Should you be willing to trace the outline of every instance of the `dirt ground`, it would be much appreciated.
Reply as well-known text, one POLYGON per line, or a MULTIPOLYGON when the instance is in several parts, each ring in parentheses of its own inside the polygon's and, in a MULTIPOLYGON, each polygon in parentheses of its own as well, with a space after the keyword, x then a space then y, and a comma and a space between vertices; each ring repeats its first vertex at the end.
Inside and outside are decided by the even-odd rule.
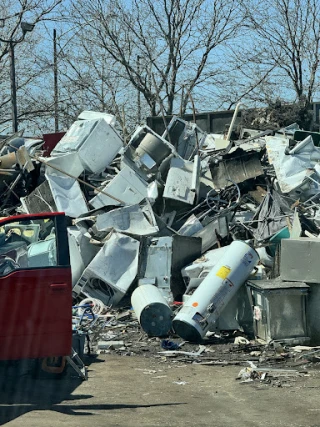
POLYGON ((1 384, 0 425, 31 427, 82 427, 119 426, 124 427, 151 426, 244 426, 249 427, 263 426, 320 427, 320 407, 319 403, 320 371, 310 370, 288 378, 282 377, 281 381, 241 383, 235 379, 241 367, 237 366, 207 366, 175 361, 166 362, 161 359, 149 358, 141 356, 123 356, 106 354, 94 359, 89 367, 89 381, 83 382, 70 372, 62 380, 44 379, 33 379, 29 374, 21 375, 12 369, 1 372, 1 384))

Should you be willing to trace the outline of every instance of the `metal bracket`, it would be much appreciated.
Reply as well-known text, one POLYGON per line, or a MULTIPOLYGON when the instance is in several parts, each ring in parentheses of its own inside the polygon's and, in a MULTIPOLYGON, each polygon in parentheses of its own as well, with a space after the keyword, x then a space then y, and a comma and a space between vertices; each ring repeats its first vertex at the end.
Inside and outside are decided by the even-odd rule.
POLYGON ((71 356, 67 356, 66 359, 67 361, 70 365, 77 373, 83 380, 88 380, 88 376, 87 369, 83 362, 80 358, 76 351, 72 348, 72 352, 71 356), (77 363, 74 362, 76 361, 77 363))

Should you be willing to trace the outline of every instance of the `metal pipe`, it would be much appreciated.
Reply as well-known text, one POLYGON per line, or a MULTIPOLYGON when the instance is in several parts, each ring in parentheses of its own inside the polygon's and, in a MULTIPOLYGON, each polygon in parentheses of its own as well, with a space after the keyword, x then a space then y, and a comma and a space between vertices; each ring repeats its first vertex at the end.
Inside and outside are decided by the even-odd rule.
POLYGON ((191 185, 190 190, 196 192, 198 185, 200 174, 200 157, 197 155, 195 155, 194 160, 194 165, 192 175, 191 185))
POLYGON ((232 119, 228 132, 226 139, 228 141, 230 141, 232 131, 233 131, 234 126, 240 106, 243 103, 239 102, 236 106, 232 119))
POLYGON ((288 153, 290 155, 292 155, 300 153, 301 150, 311 142, 313 143, 313 140, 311 136, 309 135, 303 140, 296 144, 288 153))

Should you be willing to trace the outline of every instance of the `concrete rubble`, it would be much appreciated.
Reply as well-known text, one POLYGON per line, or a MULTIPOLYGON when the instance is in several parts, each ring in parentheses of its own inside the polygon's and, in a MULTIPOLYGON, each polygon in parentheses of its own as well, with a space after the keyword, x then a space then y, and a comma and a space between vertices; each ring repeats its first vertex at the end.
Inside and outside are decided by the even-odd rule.
MULTIPOLYGON (((250 349, 254 347, 252 338, 267 345, 278 341, 285 345, 320 345, 320 316, 317 309, 320 299, 320 285, 318 260, 320 253, 320 159, 319 134, 300 130, 296 124, 276 131, 245 130, 246 139, 234 140, 230 128, 227 136, 205 133, 195 124, 174 116, 163 135, 159 135, 147 126, 139 126, 125 145, 112 115, 100 113, 83 112, 47 157, 41 150, 42 141, 26 139, 17 134, 0 142, 1 209, 4 216, 20 213, 63 211, 67 214, 74 303, 78 306, 84 298, 89 299, 92 308, 98 299, 105 312, 86 314, 89 331, 100 350, 127 349, 124 338, 110 332, 114 320, 129 307, 125 325, 140 322, 140 328, 150 337, 179 337, 188 342, 209 342, 212 337, 237 331, 251 340, 250 349)), ((239 377, 249 379, 258 368, 251 368, 250 375, 244 371, 239 377)), ((75 329, 82 330, 78 315, 75 315, 75 329)), ((201 358, 205 353, 195 352, 195 358, 201 358)), ((187 356, 178 349, 174 355, 187 356)), ((257 352, 264 351, 259 343, 257 352)))

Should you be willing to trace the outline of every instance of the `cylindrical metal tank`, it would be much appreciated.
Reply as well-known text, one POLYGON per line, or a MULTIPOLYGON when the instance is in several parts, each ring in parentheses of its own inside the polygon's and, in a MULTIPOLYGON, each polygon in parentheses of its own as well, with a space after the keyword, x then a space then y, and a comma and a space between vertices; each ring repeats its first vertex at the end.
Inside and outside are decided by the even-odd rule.
POLYGON ((156 163, 159 166, 164 159, 171 153, 171 149, 160 139, 151 133, 147 133, 141 142, 136 150, 136 156, 141 158, 144 154, 148 154, 156 163))
POLYGON ((172 324, 172 311, 166 301, 157 287, 153 285, 140 285, 133 293, 131 299, 131 303, 136 314, 139 322, 143 330, 150 336, 159 336, 159 337, 167 335, 171 328, 172 324))
POLYGON ((54 237, 46 240, 33 243, 28 247, 28 268, 35 267, 44 267, 55 266, 57 265, 56 246, 56 241, 54 237))
POLYGON ((253 248, 243 241, 234 241, 229 247, 220 260, 209 273, 193 294, 186 302, 173 321, 173 327, 176 333, 185 340, 192 341, 199 341, 203 338, 210 327, 218 318, 225 305, 230 301, 232 297, 249 276, 251 272, 259 260, 259 255, 253 248))

